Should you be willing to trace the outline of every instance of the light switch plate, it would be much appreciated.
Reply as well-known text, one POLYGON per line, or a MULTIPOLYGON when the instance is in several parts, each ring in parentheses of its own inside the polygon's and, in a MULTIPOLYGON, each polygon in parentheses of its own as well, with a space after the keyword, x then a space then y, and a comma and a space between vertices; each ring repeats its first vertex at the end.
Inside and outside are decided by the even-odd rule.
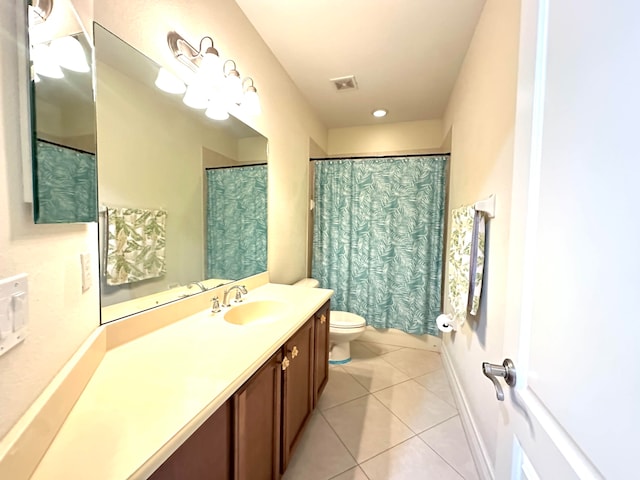
POLYGON ((86 292, 92 286, 91 263, 91 255, 88 251, 80 255, 81 262, 82 278, 82 293, 86 292))
POLYGON ((22 274, 0 280, 0 357, 25 339, 27 333, 28 313, 28 283, 26 274, 22 274))

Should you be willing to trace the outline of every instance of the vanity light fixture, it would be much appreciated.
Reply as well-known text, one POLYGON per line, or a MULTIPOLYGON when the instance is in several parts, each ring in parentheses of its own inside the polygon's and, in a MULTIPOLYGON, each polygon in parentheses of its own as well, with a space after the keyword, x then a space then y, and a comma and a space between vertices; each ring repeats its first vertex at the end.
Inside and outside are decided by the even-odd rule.
POLYGON ((372 112, 372 115, 377 118, 381 118, 387 115, 388 111, 385 109, 377 109, 372 112))
POLYGON ((253 79, 250 77, 246 77, 242 83, 244 94, 244 98, 243 103, 246 107, 248 112, 252 115, 259 115, 261 112, 261 108, 256 88, 255 88, 253 79))
POLYGON ((53 8, 53 0, 32 0, 29 6, 29 25, 32 26, 39 24, 47 20, 53 8))
POLYGON ((241 104, 243 99, 243 90, 241 78, 234 61, 232 60, 228 60, 224 63, 223 70, 225 81, 225 93, 230 102, 230 103, 241 104))
POLYGON ((242 81, 235 62, 229 58, 223 62, 210 36, 206 36, 201 39, 198 48, 194 47, 175 31, 167 33, 167 43, 174 57, 187 67, 193 75, 188 81, 182 83, 187 85, 186 92, 180 88, 164 87, 165 81, 159 77, 165 74, 161 68, 156 81, 156 86, 171 93, 184 93, 183 103, 193 108, 200 109, 206 109, 205 116, 217 120, 224 120, 229 117, 228 108, 235 104, 247 109, 248 113, 255 115, 260 114, 260 105, 253 79, 248 77, 242 81))

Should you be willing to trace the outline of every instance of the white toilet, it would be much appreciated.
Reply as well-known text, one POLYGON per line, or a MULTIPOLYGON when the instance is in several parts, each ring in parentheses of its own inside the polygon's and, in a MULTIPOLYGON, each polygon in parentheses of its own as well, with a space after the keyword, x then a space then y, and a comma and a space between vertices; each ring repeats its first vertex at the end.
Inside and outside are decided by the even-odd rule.
MULTIPOLYGON (((332 310, 330 313, 330 346, 329 363, 334 364, 343 364, 347 363, 351 360, 350 349, 350 342, 358 337, 365 331, 366 323, 365 319, 358 315, 349 312, 332 310)), ((309 288, 316 288, 320 285, 316 279, 306 278, 295 283, 294 286, 301 286, 309 288)))

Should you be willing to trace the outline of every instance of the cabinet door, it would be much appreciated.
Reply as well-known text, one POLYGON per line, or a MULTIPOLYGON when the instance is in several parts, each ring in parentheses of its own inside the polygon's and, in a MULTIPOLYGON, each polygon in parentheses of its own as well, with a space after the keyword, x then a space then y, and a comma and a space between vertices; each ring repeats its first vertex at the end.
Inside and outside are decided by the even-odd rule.
POLYGON ((294 448, 313 409, 314 386, 313 375, 314 351, 314 341, 313 334, 314 318, 310 318, 284 346, 284 354, 290 362, 284 372, 283 395, 283 421, 282 444, 282 473, 286 469, 294 448))
POLYGON ((153 480, 219 480, 232 478, 231 427, 232 426, 231 401, 227 401, 166 460, 149 478, 153 480))
POLYGON ((329 336, 330 314, 330 305, 328 301, 314 316, 314 349, 315 353, 314 364, 314 407, 316 406, 320 396, 326 385, 328 380, 329 370, 329 336))
POLYGON ((234 395, 235 420, 234 424, 235 480, 270 480, 280 478, 280 443, 282 367, 282 352, 278 350, 234 395))

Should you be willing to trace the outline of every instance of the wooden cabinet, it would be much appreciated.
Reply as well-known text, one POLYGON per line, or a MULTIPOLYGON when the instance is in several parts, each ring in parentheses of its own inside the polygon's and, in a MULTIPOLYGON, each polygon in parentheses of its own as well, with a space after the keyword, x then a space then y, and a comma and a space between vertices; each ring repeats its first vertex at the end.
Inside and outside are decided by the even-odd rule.
POLYGON ((234 429, 235 480, 268 480, 280 478, 280 447, 282 364, 282 351, 278 351, 233 395, 233 402, 235 414, 234 429))
POLYGON ((313 406, 315 407, 328 381, 329 369, 329 337, 330 315, 330 305, 328 301, 325 305, 318 310, 314 316, 314 401, 313 406))
POLYGON ((290 360, 284 373, 283 387, 282 432, 282 460, 281 471, 284 472, 307 421, 312 413, 314 396, 314 378, 313 374, 314 360, 314 318, 310 318, 284 346, 284 356, 290 360))
POLYGON ((329 313, 328 301, 221 407, 181 446, 151 476, 151 480, 278 480, 286 468, 316 403, 328 379, 329 313))
POLYGON ((231 401, 227 401, 188 438, 149 478, 153 480, 215 480, 232 479, 232 454, 231 445, 232 409, 231 401))

